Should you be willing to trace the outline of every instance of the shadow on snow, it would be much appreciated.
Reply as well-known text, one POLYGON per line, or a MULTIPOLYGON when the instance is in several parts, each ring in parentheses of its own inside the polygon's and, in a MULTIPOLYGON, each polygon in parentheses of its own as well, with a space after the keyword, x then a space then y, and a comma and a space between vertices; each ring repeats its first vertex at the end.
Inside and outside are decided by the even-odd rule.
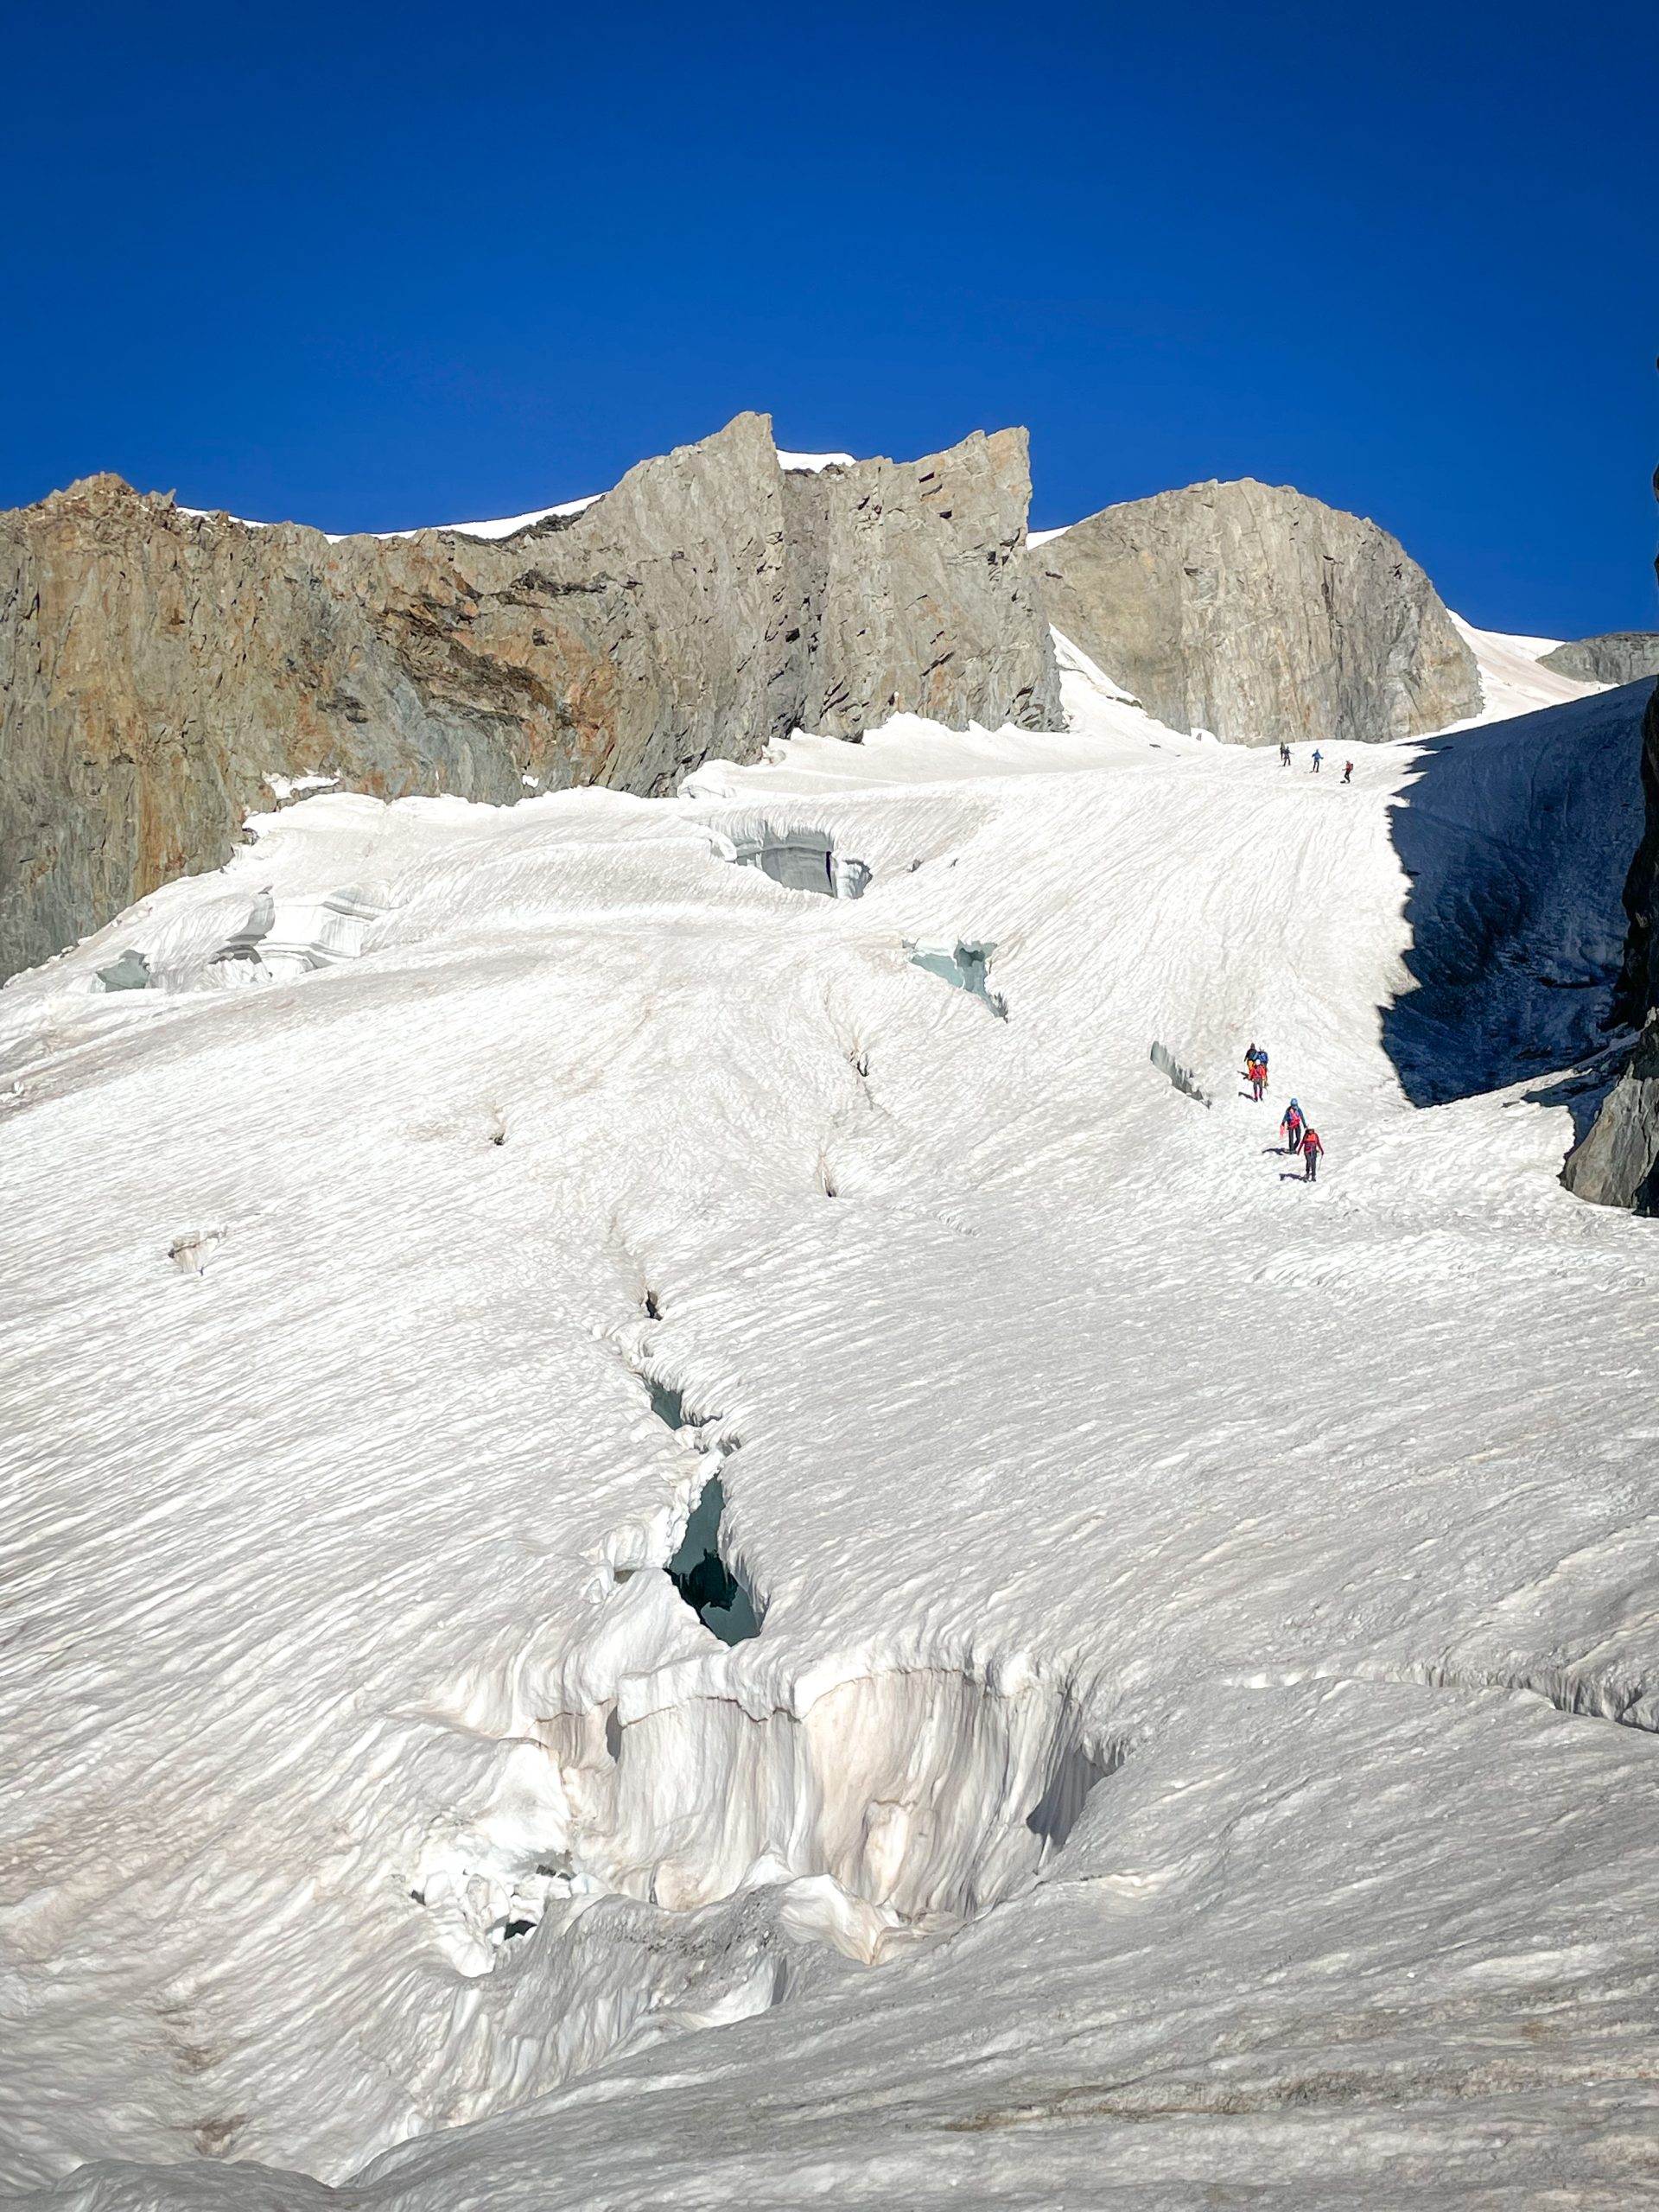
POLYGON ((1578 1071, 1531 1095, 1542 1103, 1568 1105, 1581 1135, 1617 1070, 1603 1061, 1625 938, 1623 888, 1644 823, 1639 768, 1641 721, 1652 679, 1508 721, 1427 741, 1413 780, 1390 813, 1393 843, 1411 884, 1405 911, 1413 939, 1404 962, 1413 982, 1382 1011, 1382 1041, 1413 1104, 1433 1105, 1562 1071, 1578 1071))

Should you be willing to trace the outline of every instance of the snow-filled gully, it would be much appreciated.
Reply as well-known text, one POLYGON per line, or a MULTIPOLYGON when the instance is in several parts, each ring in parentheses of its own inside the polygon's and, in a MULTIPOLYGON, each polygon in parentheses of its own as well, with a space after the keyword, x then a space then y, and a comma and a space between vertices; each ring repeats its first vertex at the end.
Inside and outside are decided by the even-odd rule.
POLYGON ((562 1669, 568 1702, 506 1751, 514 1815, 433 1848, 413 1885, 444 1951, 461 1974, 538 1977, 555 1998, 554 2075, 566 2080, 645 2036, 748 2017, 779 2002, 822 1945, 866 1966, 948 1935, 1025 1889, 1071 1834, 1095 1784, 1119 1764, 1119 1748, 1090 1741, 1071 1690, 1018 1669, 1004 1681, 946 1666, 874 1666, 762 1694, 746 1676, 743 1648, 763 1633, 766 1604, 739 1556, 725 1552, 723 1475, 740 1448, 717 1420, 690 1418, 677 1388, 643 1374, 654 1410, 709 1466, 672 1552, 649 1565, 618 1555, 594 1624, 562 1669))

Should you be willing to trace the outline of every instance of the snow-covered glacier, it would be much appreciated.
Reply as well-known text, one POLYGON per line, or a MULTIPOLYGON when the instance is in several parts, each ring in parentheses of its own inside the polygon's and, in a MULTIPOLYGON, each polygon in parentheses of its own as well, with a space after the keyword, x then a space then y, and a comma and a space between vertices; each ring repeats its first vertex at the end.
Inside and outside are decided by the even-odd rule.
POLYGON ((1600 1050, 1641 810, 1633 695, 1592 693, 1438 740, 1365 748, 1352 778, 1160 729, 1062 641, 1071 733, 948 732, 906 718, 855 746, 802 737, 654 801, 589 789, 492 807, 327 793, 260 817, 226 871, 174 884, 0 995, 0 1140, 6 1164, 4 1800, 0 2120, 8 2185, 63 2209, 916 2205, 1624 2204, 1654 2188, 1659 1657, 1652 1474, 1659 1434, 1659 1251, 1652 1224, 1574 1202, 1557 1180, 1600 1050), (1276 1133, 1294 1094, 1328 1147, 1313 1188, 1276 1133), (1238 1077, 1249 1038, 1273 1056, 1265 1105, 1238 1077))

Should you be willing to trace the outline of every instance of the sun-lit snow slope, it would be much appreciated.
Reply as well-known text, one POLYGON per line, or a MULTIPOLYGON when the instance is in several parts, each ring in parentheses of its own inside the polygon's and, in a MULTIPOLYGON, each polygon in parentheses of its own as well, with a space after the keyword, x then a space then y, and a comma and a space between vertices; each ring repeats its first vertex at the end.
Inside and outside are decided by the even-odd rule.
POLYGON ((1453 613, 1452 620, 1476 657, 1482 685, 1481 715, 1453 727, 1459 728, 1502 721, 1588 696, 1603 688, 1571 678, 1541 664, 1541 658, 1561 642, 1556 639, 1481 631, 1453 613))
MULTIPOLYGON (((388 2153, 346 2202, 396 2208, 841 2202, 1181 2205, 1252 2183, 1300 2206, 1522 2202, 1544 2187, 1618 2194, 1655 2171, 1656 1606, 1650 1473, 1659 1429, 1659 1256, 1651 1224, 1573 1201, 1556 1182, 1571 1116, 1514 1090, 1414 1109, 1384 1048, 1383 1013, 1412 981, 1404 835, 1445 747, 1368 748, 1351 785, 1151 728, 1103 689, 1105 729, 1059 741, 901 728, 844 750, 804 741, 666 803, 586 791, 493 810, 326 795, 269 817, 223 874, 175 885, 0 996, 7 1197, 5 1747, 0 2127, 18 2183, 92 2159, 253 2159, 339 2182, 388 2153), (753 1639, 720 1643, 659 1573, 714 1467, 728 1500, 721 1543, 762 1615, 753 1639), (251 909, 365 915, 358 957, 261 983, 251 909), (815 899, 721 855, 817 834, 873 871, 861 899, 815 899), (1329 1146, 1316 1187, 1274 1145, 1293 1090, 1329 1146), (990 1002, 911 961, 988 945, 990 1002), (92 977, 130 947, 165 987, 102 994, 92 977), (1252 1034, 1274 1054, 1268 1103, 1241 1096, 1239 1051, 1252 1034), (1216 1103, 1182 1096, 1148 1061, 1158 1039, 1216 1103)), ((1637 769, 1635 724, 1593 740, 1565 830, 1598 858, 1553 870, 1501 945, 1611 942, 1637 769)), ((85 2207, 327 2203, 309 2182, 156 2164, 90 2171, 55 2201, 85 2207)), ((1572 777, 1556 722, 1515 727, 1515 771, 1471 775, 1481 852, 1529 849, 1536 791, 1572 777)))

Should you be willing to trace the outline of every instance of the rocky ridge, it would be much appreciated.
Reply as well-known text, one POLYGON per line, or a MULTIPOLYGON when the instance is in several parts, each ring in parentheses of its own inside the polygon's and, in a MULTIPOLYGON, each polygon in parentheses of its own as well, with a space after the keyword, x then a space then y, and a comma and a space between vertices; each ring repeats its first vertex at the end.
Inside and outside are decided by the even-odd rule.
POLYGON ((505 804, 535 789, 600 783, 644 794, 664 792, 712 752, 747 760, 799 725, 845 738, 907 709, 948 724, 1061 728, 1058 681, 1047 625, 1029 581, 1025 535, 1030 484, 1024 431, 976 434, 947 453, 910 464, 876 460, 801 476, 781 469, 767 417, 747 414, 705 441, 641 463, 593 505, 492 541, 442 530, 334 540, 302 525, 251 526, 100 475, 0 518, 0 976, 48 957, 174 876, 222 865, 245 817, 290 782, 312 776, 384 797, 443 792, 505 804))
POLYGON ((1107 509, 1040 543, 1033 557, 1050 620, 1157 717, 1184 731, 1204 729, 1227 741, 1256 746, 1309 740, 1345 745, 1426 734, 1479 712, 1482 696, 1477 662, 1423 570, 1384 530, 1293 490, 1249 480, 1205 483, 1107 509))
POLYGON ((1659 674, 1659 632, 1618 632, 1566 642, 1540 657, 1540 664, 1580 681, 1619 686, 1659 674))

